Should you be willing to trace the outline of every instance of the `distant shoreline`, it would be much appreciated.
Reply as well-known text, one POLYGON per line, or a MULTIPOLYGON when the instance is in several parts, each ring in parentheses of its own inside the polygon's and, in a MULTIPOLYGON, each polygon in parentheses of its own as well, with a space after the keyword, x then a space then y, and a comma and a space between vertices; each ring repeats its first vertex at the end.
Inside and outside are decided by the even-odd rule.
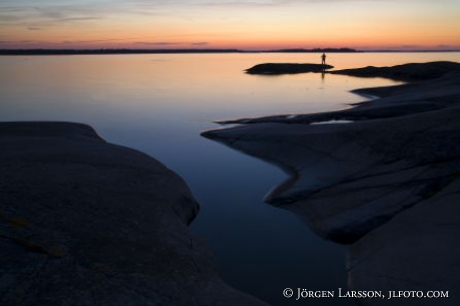
POLYGON ((354 49, 346 48, 326 48, 304 49, 291 49, 269 50, 251 50, 229 49, 40 49, 34 48, 36 49, 0 49, 0 55, 87 55, 124 54, 173 54, 196 53, 279 53, 316 53, 320 52, 331 53, 348 53, 363 52, 354 49))
POLYGON ((221 53, 374 53, 378 52, 395 53, 403 53, 414 52, 418 53, 431 52, 443 53, 448 52, 460 52, 460 50, 359 50, 348 48, 324 48, 304 49, 300 48, 292 49, 262 50, 219 49, 42 49, 36 48, 34 49, 0 49, 0 55, 22 56, 25 55, 29 56, 38 55, 89 55, 134 54, 198 54, 221 53))

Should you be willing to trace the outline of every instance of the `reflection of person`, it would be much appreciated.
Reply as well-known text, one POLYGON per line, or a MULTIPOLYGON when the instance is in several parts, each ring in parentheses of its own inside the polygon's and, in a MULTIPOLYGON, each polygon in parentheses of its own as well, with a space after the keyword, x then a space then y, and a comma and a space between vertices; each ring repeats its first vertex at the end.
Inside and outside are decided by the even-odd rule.
POLYGON ((322 63, 321 61, 322 65, 326 65, 326 56, 324 52, 321 57, 322 61, 322 63))

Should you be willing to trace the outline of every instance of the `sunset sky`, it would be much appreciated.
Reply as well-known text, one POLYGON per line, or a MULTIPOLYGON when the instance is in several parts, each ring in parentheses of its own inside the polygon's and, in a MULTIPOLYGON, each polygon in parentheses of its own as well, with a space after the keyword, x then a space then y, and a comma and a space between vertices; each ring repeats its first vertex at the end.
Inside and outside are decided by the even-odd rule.
POLYGON ((247 50, 260 50, 285 48, 348 47, 362 50, 377 49, 430 49, 435 50, 460 49, 460 0, 251 0, 247 1, 237 0, 167 0, 163 1, 153 0, 0 0, 0 49, 11 48, 162 48, 235 48, 247 50))

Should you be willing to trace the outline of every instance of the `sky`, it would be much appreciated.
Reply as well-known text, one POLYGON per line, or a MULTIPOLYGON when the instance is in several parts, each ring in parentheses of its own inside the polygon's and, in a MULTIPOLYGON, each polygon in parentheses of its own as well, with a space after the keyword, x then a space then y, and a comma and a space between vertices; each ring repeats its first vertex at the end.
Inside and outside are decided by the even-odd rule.
POLYGON ((428 49, 433 50, 460 49, 460 0, 251 0, 247 1, 237 0, 48 0, 0 0, 0 49, 15 48, 74 48, 78 49, 97 48, 171 49, 182 48, 233 48, 245 50, 261 50, 295 48, 336 48, 347 47, 362 50, 379 50, 383 49, 406 50, 428 49))

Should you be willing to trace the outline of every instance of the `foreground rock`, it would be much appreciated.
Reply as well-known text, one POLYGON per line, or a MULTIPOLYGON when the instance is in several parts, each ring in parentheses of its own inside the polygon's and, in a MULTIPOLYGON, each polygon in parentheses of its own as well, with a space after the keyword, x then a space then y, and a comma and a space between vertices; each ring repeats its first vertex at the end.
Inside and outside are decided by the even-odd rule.
POLYGON ((251 74, 273 75, 288 74, 293 74, 311 72, 323 72, 328 69, 332 69, 334 67, 329 65, 315 64, 307 64, 285 63, 265 63, 263 64, 259 64, 250 68, 246 70, 246 73, 251 74))
POLYGON ((389 300, 375 299, 365 301, 362 305, 402 305, 407 306, 430 305, 460 305, 459 291, 460 271, 459 265, 460 251, 458 244, 458 239, 460 232, 460 214, 459 201, 460 179, 457 178, 439 193, 408 210, 403 211, 387 223, 372 232, 351 246, 348 259, 349 281, 351 287, 357 290, 383 290, 386 297, 390 297, 389 291, 407 291, 403 294, 412 294, 419 297, 404 298, 403 296, 389 300), (443 291, 444 298, 439 297, 443 291))
POLYGON ((209 253, 199 240, 189 234, 186 226, 195 218, 199 207, 183 180, 156 160, 139 152, 104 142, 89 126, 67 123, 0 123, 0 166, 3 172, 0 181, 0 305, 14 306, 95 305, 266 305, 229 287, 218 276, 209 253))
MULTIPOLYGON (((245 124, 236 127, 206 132, 204 136, 224 143, 236 149, 278 165, 290 173, 290 179, 273 190, 266 197, 267 202, 296 212, 306 220, 314 231, 323 237, 337 242, 351 244, 349 256, 349 282, 353 290, 380 290, 388 296, 388 290, 450 291, 450 298, 436 299, 436 305, 459 305, 460 301, 457 285, 460 281, 459 248, 455 241, 460 235, 460 141, 460 64, 451 63, 441 76, 433 76, 432 67, 445 64, 428 63, 424 72, 424 65, 417 65, 417 74, 429 80, 400 86, 359 91, 363 93, 380 93, 384 98, 365 103, 349 110, 319 114, 296 116, 280 116, 232 121, 245 124), (311 124, 320 121, 333 122, 350 122, 341 124, 311 124)), ((433 305, 433 299, 393 299, 392 305, 433 305)), ((387 305, 387 301, 379 299, 361 299, 362 305, 387 305)), ((394 72, 401 71, 399 65, 394 72)))

